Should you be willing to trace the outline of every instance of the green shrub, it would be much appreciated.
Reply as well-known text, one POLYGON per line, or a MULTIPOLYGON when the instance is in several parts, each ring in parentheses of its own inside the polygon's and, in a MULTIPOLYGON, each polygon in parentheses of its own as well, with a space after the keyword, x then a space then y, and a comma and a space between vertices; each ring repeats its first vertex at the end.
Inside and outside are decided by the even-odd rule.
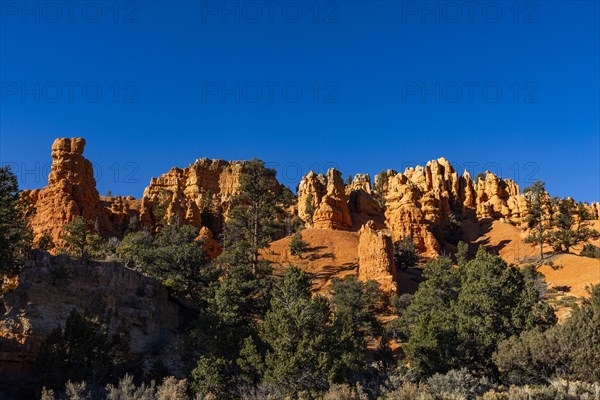
POLYGON ((490 380, 484 377, 480 378, 472 375, 467 369, 463 368, 459 370, 452 370, 444 374, 436 374, 426 380, 431 392, 444 398, 446 397, 470 399, 479 397, 492 388, 492 384, 490 380))
POLYGON ((580 256, 592 258, 600 258, 600 247, 598 247, 592 244, 585 244, 583 247, 582 251, 580 252, 580 256))
POLYGON ((413 267, 417 264, 419 260, 419 256, 417 251, 417 247, 410 237, 407 237, 402 240, 394 242, 394 258, 395 264, 397 269, 401 270, 405 270, 413 267))
POLYGON ((305 252, 306 252, 309 246, 308 243, 303 240, 302 235, 299 231, 298 233, 297 233, 293 235, 289 246, 291 254, 295 256, 300 256, 305 252))

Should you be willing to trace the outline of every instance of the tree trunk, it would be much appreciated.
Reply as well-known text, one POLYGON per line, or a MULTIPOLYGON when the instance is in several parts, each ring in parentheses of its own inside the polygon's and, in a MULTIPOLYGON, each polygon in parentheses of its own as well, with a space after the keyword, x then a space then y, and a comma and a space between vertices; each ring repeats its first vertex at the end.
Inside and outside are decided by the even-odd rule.
POLYGON ((258 245, 259 224, 258 217, 259 219, 258 212, 258 206, 255 205, 254 209, 253 234, 253 262, 252 260, 253 268, 253 274, 256 279, 258 272, 258 250, 259 252, 258 245))
POLYGON ((543 231, 542 222, 540 219, 539 230, 539 235, 540 251, 540 261, 542 261, 544 257, 543 252, 543 242, 544 244, 543 235, 543 231))

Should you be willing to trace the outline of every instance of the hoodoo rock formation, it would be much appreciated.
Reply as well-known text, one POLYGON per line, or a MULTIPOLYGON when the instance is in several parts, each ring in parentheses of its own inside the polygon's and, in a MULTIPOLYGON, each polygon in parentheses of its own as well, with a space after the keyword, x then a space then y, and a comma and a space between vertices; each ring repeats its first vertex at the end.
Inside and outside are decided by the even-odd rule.
POLYGON ((244 162, 229 162, 222 160, 212 160, 205 158, 199 160, 185 168, 173 168, 167 173, 157 178, 152 178, 150 184, 145 190, 143 195, 140 219, 143 225, 149 228, 153 228, 160 224, 176 218, 181 222, 199 227, 206 226, 213 230, 220 230, 224 218, 228 212, 231 200, 238 190, 240 177, 244 162), (203 221, 203 215, 211 220, 203 221))
MULTIPOLYGON (((296 214, 309 228, 359 231, 366 222, 372 221, 375 229, 388 229, 394 242, 410 236, 416 244, 419 252, 426 256, 436 256, 444 245, 444 234, 461 218, 476 222, 484 219, 501 220, 522 228, 526 228, 527 200, 516 183, 509 179, 502 179, 491 173, 473 179, 466 170, 460 177, 446 159, 440 158, 421 166, 406 169, 402 174, 392 170, 378 174, 372 187, 369 175, 359 173, 348 185, 344 184, 341 173, 333 168, 325 174, 308 173, 301 181, 298 188, 296 205, 287 209, 288 214, 296 214)), ((83 155, 85 140, 81 138, 56 140, 52 146, 52 167, 46 188, 22 192, 22 199, 29 204, 32 212, 31 225, 36 240, 48 234, 58 246, 62 246, 62 227, 79 215, 93 223, 101 235, 121 237, 133 222, 150 230, 158 230, 165 223, 174 219, 182 223, 194 225, 201 230, 199 237, 203 239, 211 256, 219 255, 220 249, 216 240, 231 207, 231 200, 237 192, 245 162, 201 159, 185 168, 174 168, 158 178, 152 178, 141 199, 137 200, 131 197, 100 197, 95 187, 92 165, 83 155)), ((600 204, 594 203, 587 207, 592 218, 600 219, 600 204)))
POLYGON ((393 249, 393 245, 391 237, 382 231, 378 231, 374 229, 374 223, 370 221, 363 226, 359 232, 358 255, 359 264, 358 269, 358 279, 364 282, 371 280, 378 282, 381 289, 386 293, 393 294, 397 294, 397 285, 396 268, 394 262, 393 249))
POLYGON ((199 238, 204 240, 207 253, 214 258, 221 250, 213 235, 220 230, 228 212, 231 199, 238 189, 240 176, 244 161, 230 162, 222 160, 201 159, 183 169, 175 168, 157 178, 152 178, 150 184, 145 190, 141 200, 136 200, 132 197, 100 197, 97 190, 91 162, 83 156, 85 140, 81 138, 57 138, 52 146, 52 166, 47 186, 42 189, 21 191, 21 197, 31 214, 30 223, 36 241, 45 235, 49 236, 58 248, 64 246, 63 227, 78 216, 90 221, 103 237, 122 237, 127 230, 134 223, 152 231, 160 228, 162 224, 175 219, 182 223, 193 225, 200 229, 199 238))
POLYGON ((366 174, 357 174, 352 181, 346 188, 346 194, 348 198, 353 230, 357 230, 369 221, 373 221, 379 230, 384 227, 384 212, 383 207, 379 204, 371 187, 370 177, 366 174))
POLYGON ((101 204, 94 177, 92 165, 83 155, 86 142, 83 138, 75 138, 71 139, 56 139, 52 146, 52 162, 51 171, 48 178, 48 184, 45 188, 22 192, 22 198, 31 206, 33 214, 30 222, 35 238, 38 239, 44 235, 50 236, 57 246, 63 246, 62 233, 63 226, 79 216, 94 223, 102 233, 115 234, 114 228, 111 222, 109 211, 101 204))
POLYGON ((352 225, 344 183, 340 172, 332 168, 328 170, 326 176, 321 175, 317 175, 312 172, 302 179, 298 191, 298 212, 301 219, 309 224, 312 218, 312 224, 315 228, 328 229, 349 229, 352 225), (315 210, 310 219, 310 216, 311 212, 306 209, 311 207, 315 210))
MULTIPOLYGON (((410 236, 424 256, 436 256, 442 247, 439 238, 448 229, 453 220, 466 218, 475 221, 486 219, 500 220, 524 227, 528 204, 526 196, 521 194, 519 186, 511 179, 502 179, 491 173, 473 180, 467 170, 460 177, 445 158, 428 162, 424 167, 407 168, 402 174, 392 170, 383 172, 375 177, 375 190, 371 189, 369 176, 358 174, 351 183, 344 188, 350 214, 350 222, 340 223, 342 212, 317 212, 328 197, 329 189, 325 195, 325 185, 329 185, 333 177, 339 177, 337 185, 341 185, 341 173, 329 170, 327 177, 312 172, 303 178, 298 191, 299 218, 308 222, 307 199, 313 199, 314 218, 314 228, 348 229, 359 230, 367 221, 372 221, 377 229, 388 228, 394 242, 410 236)), ((591 215, 597 220, 600 211, 597 202, 588 207, 591 215)), ((345 210, 342 196, 329 196, 336 198, 335 210, 345 210)))

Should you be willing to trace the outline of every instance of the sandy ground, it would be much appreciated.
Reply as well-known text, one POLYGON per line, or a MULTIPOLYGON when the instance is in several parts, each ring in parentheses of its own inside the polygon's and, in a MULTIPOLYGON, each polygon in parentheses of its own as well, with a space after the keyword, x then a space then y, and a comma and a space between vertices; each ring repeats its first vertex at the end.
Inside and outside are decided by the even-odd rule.
POLYGON ((265 259, 271 261, 276 275, 282 274, 287 267, 293 265, 298 266, 308 273, 313 282, 313 289, 319 292, 327 292, 334 278, 343 278, 350 275, 356 275, 358 266, 358 234, 354 232, 322 229, 306 229, 302 231, 302 239, 308 243, 308 250, 299 257, 291 254, 289 247, 291 236, 273 242, 263 255, 265 259))
MULTIPOLYGON (((304 269, 313 279, 315 290, 327 292, 333 278, 340 278, 357 273, 358 259, 357 251, 358 245, 358 234, 354 232, 319 229, 307 229, 302 231, 303 239, 309 244, 309 250, 300 257, 291 255, 289 248, 291 236, 273 242, 263 256, 272 262, 276 274, 281 274, 289 265, 295 265, 304 269)), ((470 250, 474 253, 479 245, 484 245, 490 251, 500 255, 508 262, 523 266, 535 262, 539 259, 539 247, 524 243, 526 233, 519 228, 508 223, 497 221, 477 223, 465 221, 463 225, 465 239, 471 242, 470 250)), ((600 260, 569 254, 551 255, 551 248, 545 246, 547 263, 537 269, 544 275, 550 289, 554 291, 557 299, 563 296, 588 297, 587 286, 600 283, 600 260)), ((411 293, 415 291, 420 280, 420 270, 413 270, 400 273, 399 280, 400 293, 411 293)), ((595 221, 595 228, 600 230, 600 221, 595 221)), ((578 253, 581 248, 575 248, 572 253, 578 253)), ((595 240, 593 244, 600 245, 600 240, 595 240)))
MULTIPOLYGON (((559 292, 577 297, 589 297, 586 287, 590 285, 600 283, 600 259, 582 257, 575 254, 563 254, 553 255, 551 248, 544 246, 547 262, 538 269, 544 276, 550 288, 554 288, 559 292)), ((525 265, 539 260, 539 247, 524 243, 525 233, 518 228, 510 224, 498 221, 488 224, 482 224, 479 228, 479 237, 475 238, 477 234, 477 224, 471 224, 467 229, 471 239, 475 239, 473 243, 486 245, 490 250, 496 252, 508 262, 520 265, 525 265)), ((581 246, 572 249, 572 253, 577 253, 581 250, 581 246)), ((596 229, 600 228, 600 221, 594 221, 596 229)), ((591 242, 598 245, 598 240, 591 242)))

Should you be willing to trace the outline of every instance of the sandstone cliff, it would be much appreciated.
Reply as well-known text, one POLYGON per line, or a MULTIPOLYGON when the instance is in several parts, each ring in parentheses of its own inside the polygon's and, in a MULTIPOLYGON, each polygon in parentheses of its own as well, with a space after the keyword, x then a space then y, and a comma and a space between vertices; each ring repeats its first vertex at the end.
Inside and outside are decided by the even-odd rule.
MULTIPOLYGON (((300 181, 296 204, 286 211, 297 214, 308 228, 358 231, 367 222, 372 221, 375 229, 388 229, 394 241, 410 236, 415 242, 419 251, 426 256, 436 256, 445 244, 445 238, 462 218, 473 221, 492 220, 505 221, 524 229, 527 212, 527 197, 521 194, 519 186, 511 179, 502 179, 491 173, 473 179, 466 170, 460 177, 446 159, 440 158, 400 173, 390 170, 377 175, 373 187, 369 175, 359 174, 346 186, 339 171, 330 168, 325 175, 311 172, 300 181)), ((151 180, 140 201, 129 197, 98 197, 91 163, 82 156, 86 140, 76 138, 72 139, 57 139, 52 146, 52 168, 46 188, 22 192, 22 199, 30 204, 33 214, 31 225, 36 239, 47 233, 59 247, 65 244, 61 239, 63 225, 80 215, 93 222, 103 236, 122 236, 131 224, 157 231, 164 223, 173 219, 202 228, 199 237, 204 239, 209 254, 214 257, 221 252, 217 240, 229 211, 232 198, 237 192, 245 162, 201 159, 185 168, 173 168, 165 174, 151 180)), ((600 203, 592 203, 587 209, 594 219, 600 218, 600 203)))
POLYGON ((171 301, 167 290, 155 280, 114 263, 97 263, 93 265, 83 265, 65 256, 52 256, 42 253, 37 263, 23 270, 19 277, 19 284, 16 289, 4 295, 0 328, 0 373, 26 372, 30 367, 43 340, 58 324, 63 325, 73 308, 108 322, 109 332, 115 332, 121 325, 126 326, 130 337, 130 351, 134 354, 143 354, 149 352, 153 344, 172 335, 179 324, 179 306, 171 301))
POLYGON ((200 159, 184 169, 176 168, 157 178, 152 178, 140 201, 130 197, 100 197, 97 190, 91 162, 83 156, 85 140, 81 138, 60 138, 52 144, 52 167, 48 179, 48 185, 42 189, 22 191, 21 198, 28 206, 35 242, 45 235, 50 236, 58 248, 66 245, 62 239, 63 226, 79 216, 91 222, 103 237, 121 237, 132 225, 153 230, 159 229, 160 225, 173 219, 202 228, 199 236, 206 244, 207 253, 214 257, 220 253, 220 248, 213 236, 213 232, 219 232, 229 209, 231 199, 238 189, 240 174, 245 162, 228 162, 221 160, 200 159))

